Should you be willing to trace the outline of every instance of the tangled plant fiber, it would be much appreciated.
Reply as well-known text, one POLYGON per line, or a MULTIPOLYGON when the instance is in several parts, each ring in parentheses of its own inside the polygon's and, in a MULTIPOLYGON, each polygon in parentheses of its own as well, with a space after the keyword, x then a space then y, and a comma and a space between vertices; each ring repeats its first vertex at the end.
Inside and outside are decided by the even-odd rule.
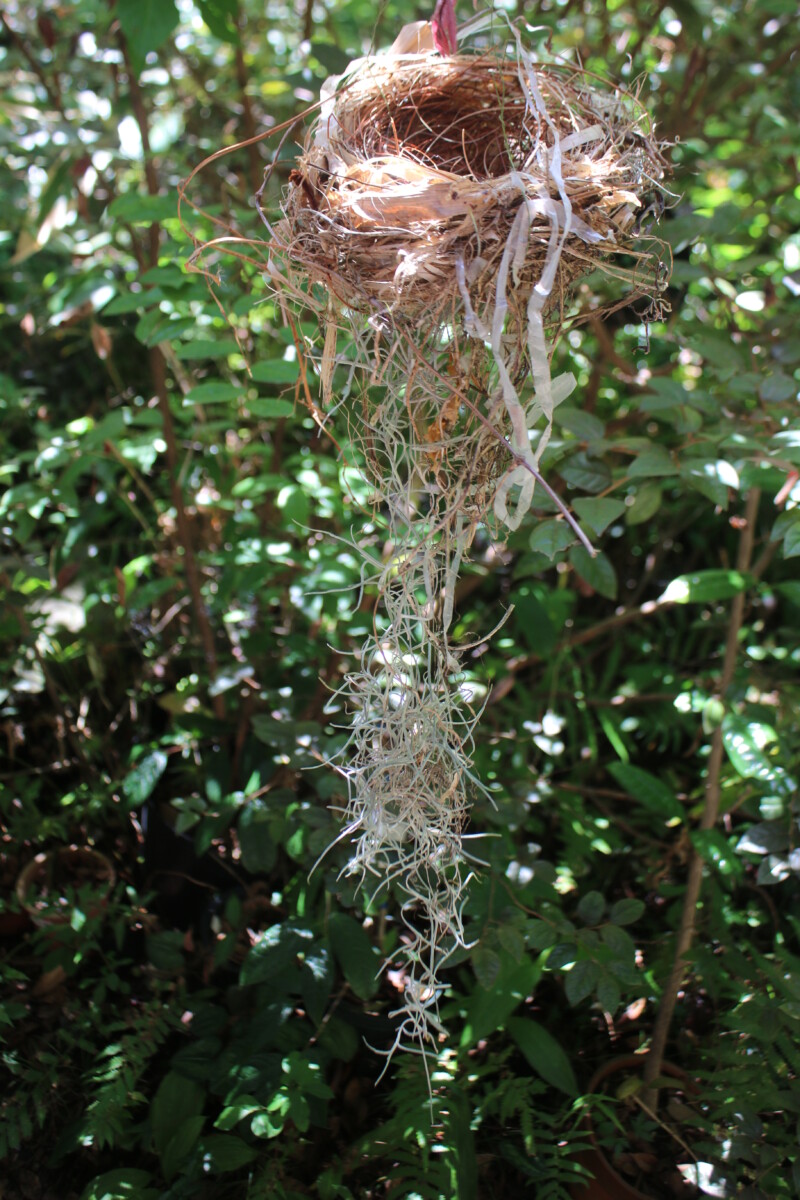
POLYGON ((428 49, 429 26, 405 28, 389 54, 357 60, 341 78, 328 80, 276 221, 258 204, 270 234, 267 274, 287 315, 315 312, 324 337, 302 348, 322 380, 323 424, 343 405, 385 519, 391 553, 376 577, 379 599, 374 632, 338 693, 353 715, 348 746, 339 767, 349 787, 343 832, 353 845, 347 870, 379 890, 394 881, 403 893, 405 981, 396 1043, 426 1054, 443 1032, 436 1010, 441 965, 464 940, 461 912, 468 873, 463 843, 470 794, 481 788, 472 767, 473 714, 459 684, 459 656, 449 639, 458 571, 481 523, 498 535, 518 527, 531 506, 536 482, 556 499, 538 470, 557 404, 574 389, 573 376, 551 377, 550 356, 562 324, 571 287, 598 269, 626 286, 625 303, 645 294, 657 305, 661 287, 659 254, 632 250, 638 216, 660 196, 665 165, 646 112, 637 99, 603 84, 576 66, 536 64, 513 26, 506 28, 506 46, 442 57, 428 49), (344 394, 334 396, 334 371, 349 370, 344 394))

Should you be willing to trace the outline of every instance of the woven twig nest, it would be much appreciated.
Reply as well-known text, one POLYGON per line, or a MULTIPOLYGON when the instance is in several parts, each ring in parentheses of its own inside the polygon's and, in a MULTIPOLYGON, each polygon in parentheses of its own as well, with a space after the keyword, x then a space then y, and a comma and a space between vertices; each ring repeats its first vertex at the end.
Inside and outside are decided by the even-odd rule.
POLYGON ((448 491, 459 476, 459 506, 475 522, 493 503, 496 516, 514 529, 530 503, 523 475, 539 462, 529 449, 528 429, 544 413, 549 425, 554 405, 570 388, 553 389, 548 360, 571 286, 600 268, 625 282, 628 302, 644 294, 656 299, 660 288, 658 257, 633 249, 639 218, 658 196, 665 165, 646 110, 633 95, 601 86, 592 75, 574 66, 536 65, 514 32, 510 53, 489 52, 441 57, 432 53, 391 53, 361 60, 323 87, 321 107, 290 180, 282 219, 273 231, 272 273, 280 295, 318 310, 329 327, 325 353, 319 356, 324 396, 329 400, 339 329, 374 381, 383 381, 387 361, 392 379, 401 378, 412 441, 422 450, 421 466, 448 491), (517 393, 530 375, 536 398, 526 413, 517 393), (515 484, 527 494, 510 517, 504 498, 515 484), (512 455, 498 453, 498 439, 512 455))
POLYGON ((276 233, 294 267, 325 286, 345 307, 365 311, 388 310, 396 318, 444 311, 460 299, 455 267, 463 262, 475 309, 483 297, 491 301, 498 269, 513 228, 517 226, 512 265, 515 292, 524 298, 542 277, 554 228, 567 233, 547 306, 564 296, 570 283, 592 272, 608 256, 631 249, 629 233, 646 198, 656 190, 665 167, 645 110, 631 95, 600 91, 592 77, 577 68, 541 67, 493 53, 442 58, 431 54, 386 55, 362 60, 347 76, 327 83, 322 105, 291 179, 284 219, 276 233))

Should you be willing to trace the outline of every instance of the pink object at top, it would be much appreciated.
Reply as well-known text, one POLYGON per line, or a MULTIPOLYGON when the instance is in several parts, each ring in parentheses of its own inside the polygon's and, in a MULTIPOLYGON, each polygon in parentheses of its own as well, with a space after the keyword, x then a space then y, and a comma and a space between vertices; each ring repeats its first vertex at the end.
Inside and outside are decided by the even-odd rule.
POLYGON ((438 0, 430 21, 435 49, 442 55, 448 55, 455 54, 457 49, 457 29, 455 11, 455 0, 438 0))

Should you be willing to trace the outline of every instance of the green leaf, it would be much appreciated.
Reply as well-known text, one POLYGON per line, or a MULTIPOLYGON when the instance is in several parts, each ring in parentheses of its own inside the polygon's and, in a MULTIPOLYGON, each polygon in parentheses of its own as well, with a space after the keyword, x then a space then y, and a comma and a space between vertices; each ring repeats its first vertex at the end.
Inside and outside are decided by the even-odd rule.
POLYGON ((558 942, 553 948, 547 959, 547 966, 549 970, 558 970, 573 965, 578 957, 578 951, 574 942, 558 942))
POLYGON ((597 493, 605 490, 611 484, 611 474, 610 469, 606 463, 599 459, 590 458, 586 453, 582 452, 574 455, 558 467, 558 472, 567 484, 582 492, 597 493))
POLYGON ((797 523, 788 530, 783 541, 783 555, 785 559, 800 555, 800 523, 797 523))
POLYGON ((562 404, 557 408, 556 421, 560 427, 572 433, 583 441, 588 442, 598 441, 603 438, 605 431, 604 422, 594 415, 583 410, 562 404))
POLYGON ((311 940, 311 934, 306 931, 301 931, 289 925, 278 923, 261 933, 242 964, 240 975, 240 982, 242 987, 268 981, 279 988, 280 978, 288 969, 294 966, 298 955, 311 940))
POLYGON ((510 1014, 532 993, 542 974, 542 966, 527 955, 518 963, 507 952, 502 951, 500 973, 491 991, 478 986, 472 990, 465 1004, 465 1018, 461 1041, 461 1047, 471 1046, 503 1026, 510 1014))
POLYGON ((523 1018, 511 1018, 508 1023, 509 1032, 529 1064, 546 1082, 570 1096, 576 1096, 578 1092, 577 1083, 569 1059, 558 1042, 544 1027, 533 1021, 523 1018))
POLYGON ((258 382, 283 385, 296 382, 298 376, 299 368, 296 360, 274 359, 254 363, 251 369, 252 380, 258 382))
MULTIPOLYGON (((138 224, 146 224, 157 223, 177 216, 177 201, 174 193, 156 196, 137 192, 128 192, 112 200, 108 207, 108 215, 123 223, 138 224)), ((139 6, 140 0, 127 0, 135 6, 139 6)))
POLYGON ((659 599, 659 603, 707 603, 730 598, 747 589, 751 582, 750 577, 734 570, 716 569, 709 569, 691 574, 679 576, 672 580, 665 591, 659 599))
POLYGON ((166 769, 168 758, 164 751, 156 750, 146 756, 131 770, 122 782, 122 790, 130 802, 132 807, 139 807, 149 798, 166 769))
POLYGON ((251 416, 269 420, 292 418, 296 412, 294 402, 276 397, 254 397, 246 401, 245 407, 251 416))
POLYGON ((183 343, 175 348, 176 357, 182 361, 188 361, 221 358, 241 352, 235 340, 221 338, 217 340, 211 339, 195 339, 183 343))
POLYGON ((173 973, 181 971, 184 967, 183 947, 184 943, 184 934, 179 930, 168 930, 158 931, 147 936, 146 941, 148 960, 157 970, 173 973))
POLYGON ((256 1150, 251 1147, 240 1137, 230 1134, 221 1133, 209 1135, 203 1139, 201 1148, 204 1157, 208 1156, 212 1173, 221 1173, 237 1170, 254 1160, 257 1156, 256 1150))
POLYGON ((598 1001, 605 1013, 613 1014, 621 1003, 621 994, 619 984, 607 973, 603 973, 596 987, 598 1001))
POLYGON ((632 461, 627 472, 628 478, 648 478, 663 477, 677 475, 679 471, 666 449, 656 444, 632 461))
POLYGON ((600 536, 612 523, 620 518, 625 512, 626 507, 623 501, 608 498, 582 497, 576 499, 573 504, 574 509, 581 521, 589 526, 596 535, 600 536))
POLYGON ((182 1122, 160 1156, 162 1169, 167 1180, 171 1180, 175 1176, 198 1142, 205 1120, 201 1113, 187 1118, 182 1122))
MULTIPOLYGON (((205 1091, 199 1084, 174 1071, 169 1071, 162 1081, 151 1105, 151 1122, 155 1147, 162 1162, 168 1146, 189 1120, 199 1120, 201 1128, 203 1121, 201 1114, 205 1099, 205 1091)), ((194 1140, 199 1136, 199 1127, 194 1140)))
POLYGON ((239 37, 236 22, 239 6, 239 0, 196 0, 197 6, 204 21, 211 33, 220 40, 230 43, 238 43, 239 37))
POLYGON ((380 961, 367 934, 362 925, 345 913, 333 913, 329 919, 328 928, 332 949, 346 979, 357 996, 365 1000, 376 994, 379 985, 378 976, 380 961))
POLYGON ((618 924, 609 923, 602 928, 600 932, 602 941, 619 961, 626 964, 634 962, 635 952, 635 946, 629 934, 618 924))
POLYGON ((725 715, 725 707, 722 701, 716 697, 712 697, 704 704, 701 715, 703 732, 708 736, 712 734, 717 727, 722 723, 725 715))
POLYGON ((447 1102, 450 1113, 447 1125, 450 1143, 454 1152, 456 1163, 457 1191, 458 1200, 479 1200, 478 1185, 479 1174, 475 1146, 475 1138, 471 1127, 472 1107, 463 1094, 456 1094, 447 1102))
POLYGON ((102 309, 104 316, 123 315, 158 303, 163 296, 160 289, 150 289, 137 292, 124 293, 116 297, 102 309))
POLYGON ((311 46, 312 53, 326 70, 332 75, 342 74, 348 66, 350 61, 349 57, 335 44, 326 42, 312 41, 311 46))
POLYGON ((501 957, 489 947, 480 943, 471 951, 471 960, 476 977, 480 986, 487 990, 491 990, 498 978, 501 967, 501 957))
POLYGON ((638 487, 631 505, 626 508, 626 523, 630 526, 641 524, 650 519, 659 510, 662 499, 662 489, 658 484, 647 482, 638 487))
POLYGON ((528 923, 526 929, 526 940, 531 949, 544 950, 552 947, 559 941, 559 933, 553 924, 539 919, 531 919, 528 923))
POLYGON ((599 973, 599 969, 596 963, 587 959, 581 959, 566 973, 565 984, 565 990, 568 1002, 574 1007, 592 993, 599 973))
POLYGON ((734 848, 728 840, 719 829, 700 829, 691 832, 691 839, 696 851, 703 860, 712 864, 722 875, 742 877, 743 873, 743 865, 736 855, 734 848))
POLYGON ((800 608, 800 581, 795 580, 776 584, 775 591, 793 605, 800 608))
POLYGON ((645 809, 665 820, 684 820, 684 810, 671 788, 661 780, 649 773, 628 763, 617 762, 609 765, 609 772, 620 786, 642 804, 645 809))
POLYGON ((533 531, 530 537, 529 545, 531 549, 545 555, 548 559, 553 560, 575 541, 575 536, 569 526, 564 521, 555 519, 541 522, 533 531))
POLYGON ((278 1136, 282 1131, 289 1108, 289 1102, 288 1097, 283 1097, 285 1103, 269 1112, 261 1112, 254 1116, 251 1123, 251 1131, 255 1137, 265 1139, 272 1139, 278 1136))
POLYGON ((618 590, 618 584, 615 570, 609 558, 601 550, 593 557, 582 544, 574 547, 570 550, 569 557, 570 563, 585 582, 597 593, 609 599, 616 599, 618 590))
POLYGON ((184 398, 184 404, 191 405, 201 405, 224 402, 237 401, 243 394, 243 388, 230 383, 219 381, 210 381, 195 385, 184 398))
POLYGON ((798 386, 794 379, 781 372, 775 372, 764 379, 759 388, 760 398, 766 403, 781 403, 793 399, 797 394, 798 386))
POLYGON ((789 829, 785 820, 781 819, 774 819, 755 824, 740 838, 736 846, 737 853, 769 854, 782 854, 790 848, 790 842, 789 829))
POLYGON ((528 589, 520 589, 514 598, 514 610, 512 618, 514 626, 522 640, 528 648, 538 654, 544 654, 555 646, 557 639, 557 634, 547 610, 536 594, 528 589))
POLYGON ((226 1131, 233 1129, 241 1120, 259 1111, 263 1107, 255 1098, 244 1095, 238 1097, 236 1103, 224 1107, 214 1124, 216 1128, 226 1131))
POLYGON ((133 63, 137 69, 141 69, 148 53, 160 47, 178 23, 178 11, 174 0, 117 0, 115 12, 126 38, 133 63))
POLYGON ((625 898, 615 902, 611 909, 608 920, 615 925, 627 925, 635 923, 645 911, 645 903, 635 898, 625 898))
POLYGON ((501 945, 517 963, 523 960, 526 949, 525 939, 518 926, 510 924, 502 924, 497 931, 498 939, 501 945))
POLYGON ((238 835, 242 853, 242 860, 246 870, 255 873, 270 871, 276 862, 277 850, 271 832, 273 816, 268 808, 260 806, 257 801, 251 801, 244 808, 240 814, 237 825, 238 835))
POLYGON ((578 905, 577 912, 578 917, 587 925, 595 925, 599 923, 605 909, 605 899, 599 891, 591 891, 582 897, 578 905))
POLYGON ((154 1181, 150 1172, 132 1167, 113 1169, 94 1179, 82 1192, 80 1200, 155 1200, 160 1194, 160 1189, 148 1187, 154 1181))
POLYGON ((765 746, 776 742, 776 734, 772 728, 760 722, 750 722, 735 714, 728 714, 723 721, 723 745, 733 767, 742 778, 754 778, 777 794, 788 795, 795 789, 796 784, 779 762, 765 752, 765 746))

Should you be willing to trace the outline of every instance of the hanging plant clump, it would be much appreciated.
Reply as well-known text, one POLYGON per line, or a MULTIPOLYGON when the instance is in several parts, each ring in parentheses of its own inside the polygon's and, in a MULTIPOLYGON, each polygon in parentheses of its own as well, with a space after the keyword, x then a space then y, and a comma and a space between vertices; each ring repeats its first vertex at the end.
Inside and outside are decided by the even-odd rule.
POLYGON ((464 943, 461 912, 468 872, 462 841, 471 794, 484 790, 472 767, 473 713, 461 687, 459 651, 449 637, 458 572, 480 525, 502 538, 526 517, 537 484, 555 498, 539 470, 557 405, 576 387, 572 375, 551 376, 550 359, 573 287, 598 269, 623 283, 627 302, 644 295, 656 304, 663 285, 659 255, 632 248, 640 214, 661 194, 665 166, 649 117, 636 97, 608 86, 577 66, 535 63, 514 27, 504 26, 507 45, 443 57, 429 49, 429 25, 407 26, 389 53, 357 60, 341 77, 328 80, 277 218, 259 208, 270 234, 268 276, 288 319, 316 312, 322 334, 299 347, 321 380, 322 424, 347 421, 350 440, 359 444, 392 552, 372 570, 379 597, 373 633, 338 694, 353 715, 348 746, 338 766, 347 783, 348 799, 341 838, 353 842, 348 870, 379 891, 395 880, 405 897, 405 986, 397 1042, 425 1053, 442 1031, 437 1014, 438 973, 447 956, 464 943), (334 392, 334 372, 344 365, 349 375, 343 395, 334 392))

